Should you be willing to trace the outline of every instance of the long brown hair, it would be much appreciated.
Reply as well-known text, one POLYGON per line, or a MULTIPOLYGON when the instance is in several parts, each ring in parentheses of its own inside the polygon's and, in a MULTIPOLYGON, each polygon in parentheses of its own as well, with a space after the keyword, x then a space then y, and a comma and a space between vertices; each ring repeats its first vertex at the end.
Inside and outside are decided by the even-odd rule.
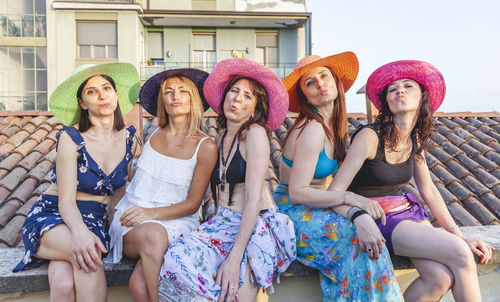
POLYGON ((343 161, 346 155, 347 141, 347 118, 345 100, 345 94, 343 84, 331 69, 327 67, 330 71, 335 80, 337 88, 337 97, 334 101, 333 113, 330 121, 325 121, 320 114, 316 113, 310 105, 306 97, 302 91, 299 84, 296 85, 298 94, 298 103, 300 107, 300 112, 294 123, 288 131, 283 146, 284 148, 290 134, 295 129, 301 129, 299 135, 301 134, 307 123, 302 121, 308 121, 315 120, 321 124, 325 132, 326 137, 334 145, 334 158, 341 162, 343 161))
POLYGON ((190 106, 189 123, 188 136, 192 136, 199 132, 201 132, 203 119, 203 106, 199 92, 197 87, 193 81, 186 77, 181 75, 177 75, 166 79, 161 83, 159 90, 157 102, 157 109, 158 125, 162 128, 166 127, 169 122, 169 117, 166 111, 163 98, 163 92, 168 79, 175 78, 179 79, 184 83, 189 94, 191 99, 190 106))
MULTIPOLYGON (((115 91, 117 92, 115 83, 112 78, 106 75, 95 75, 88 78, 80 85, 77 91, 78 111, 78 117, 77 121, 79 132, 83 133, 87 131, 91 126, 93 126, 89 118, 88 110, 82 108, 81 106, 83 89, 90 79, 96 76, 100 76, 109 82, 115 91)), ((122 114, 120 109, 119 102, 117 102, 117 106, 114 112, 113 126, 115 130, 119 131, 125 127, 125 125, 122 114)))
POLYGON ((256 97, 256 104, 254 113, 240 128, 238 132, 239 134, 244 132, 246 130, 253 124, 257 124, 263 127, 269 134, 270 130, 266 124, 268 119, 269 113, 269 105, 267 92, 263 86, 258 82, 252 78, 244 77, 236 77, 231 80, 225 89, 219 107, 219 113, 217 119, 217 126, 218 130, 227 128, 227 119, 224 113, 223 107, 225 100, 227 94, 234 85, 239 81, 243 79, 248 80, 250 84, 253 95, 256 97))
MULTIPOLYGON (((428 150, 430 139, 434 132, 433 121, 433 113, 429 101, 429 97, 425 88, 419 83, 419 86, 422 93, 421 101, 416 123, 411 133, 412 140, 413 140, 417 143, 416 158, 419 162, 423 160, 423 151, 428 150)), ((378 96, 381 103, 381 108, 375 122, 379 125, 380 137, 383 139, 385 147, 392 151, 397 151, 396 147, 400 139, 399 134, 397 133, 394 121, 394 114, 391 112, 387 102, 388 85, 385 89, 380 92, 378 96)))

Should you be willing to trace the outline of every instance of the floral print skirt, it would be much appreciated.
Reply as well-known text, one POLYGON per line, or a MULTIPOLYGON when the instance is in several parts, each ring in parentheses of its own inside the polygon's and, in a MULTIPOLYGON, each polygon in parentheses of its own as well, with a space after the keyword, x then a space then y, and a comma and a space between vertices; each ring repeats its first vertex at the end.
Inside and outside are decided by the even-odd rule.
MULTIPOLYGON (((58 204, 58 196, 42 194, 35 203, 26 218, 22 228, 22 236, 25 247, 25 254, 23 258, 12 271, 15 272, 39 266, 45 260, 34 257, 40 245, 39 240, 44 232, 53 228, 64 222, 60 214, 58 204)), ((77 201, 76 203, 79 210, 82 215, 83 221, 90 231, 92 231, 101 241, 108 250, 108 245, 107 234, 105 229, 107 225, 106 208, 106 204, 95 201, 77 201)))
POLYGON ((318 208, 295 204, 290 201, 288 193, 288 185, 280 183, 274 194, 274 199, 281 212, 288 215, 293 222, 297 239, 297 259, 305 265, 319 270, 323 301, 403 301, 403 297, 395 276, 389 253, 385 247, 378 260, 371 260, 366 253, 361 251, 354 225, 345 218, 329 208, 318 208))
MULTIPOLYGON (((212 301, 218 299, 221 288, 215 282, 217 272, 220 266, 225 260, 232 248, 239 230, 241 219, 241 215, 226 208, 219 206, 216 215, 210 220, 201 225, 195 232, 183 234, 166 252, 160 274, 160 284, 159 289, 160 301, 212 301)), ((242 286, 247 262, 251 270, 251 281, 257 283, 259 287, 264 289, 272 286, 272 281, 275 276, 284 272, 296 257, 296 244, 293 226, 289 218, 273 209, 261 211, 254 230, 249 241, 240 266, 240 277, 239 286, 242 286)))

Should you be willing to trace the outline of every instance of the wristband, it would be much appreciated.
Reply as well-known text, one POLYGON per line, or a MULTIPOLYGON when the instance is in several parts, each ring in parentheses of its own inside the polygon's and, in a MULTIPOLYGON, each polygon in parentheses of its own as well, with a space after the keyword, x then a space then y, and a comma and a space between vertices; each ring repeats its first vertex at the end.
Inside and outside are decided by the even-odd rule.
POLYGON ((351 222, 354 223, 355 219, 360 216, 364 214, 366 214, 368 213, 364 210, 360 210, 356 212, 352 215, 351 220, 351 222))
POLYGON ((355 212, 362 210, 358 207, 354 206, 350 208, 347 213, 346 216, 347 219, 351 220, 352 217, 354 213, 357 213, 355 212))
POLYGON ((450 228, 449 232, 452 233, 453 233, 454 229, 459 228, 459 227, 456 223, 454 226, 450 228))

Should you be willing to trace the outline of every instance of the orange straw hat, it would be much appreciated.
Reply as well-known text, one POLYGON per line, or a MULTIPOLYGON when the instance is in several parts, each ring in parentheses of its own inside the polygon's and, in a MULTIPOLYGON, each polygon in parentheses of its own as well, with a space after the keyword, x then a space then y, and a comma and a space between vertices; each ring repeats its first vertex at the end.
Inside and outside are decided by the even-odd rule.
POLYGON ((297 86, 301 77, 310 70, 319 67, 327 67, 331 69, 343 84, 344 90, 346 93, 354 82, 358 74, 359 68, 359 63, 356 55, 352 52, 345 52, 322 58, 316 55, 312 55, 302 58, 295 66, 293 72, 286 77, 283 81, 288 92, 290 105, 289 106, 289 111, 296 112, 300 112, 300 108, 298 100, 299 96, 298 95, 297 86))

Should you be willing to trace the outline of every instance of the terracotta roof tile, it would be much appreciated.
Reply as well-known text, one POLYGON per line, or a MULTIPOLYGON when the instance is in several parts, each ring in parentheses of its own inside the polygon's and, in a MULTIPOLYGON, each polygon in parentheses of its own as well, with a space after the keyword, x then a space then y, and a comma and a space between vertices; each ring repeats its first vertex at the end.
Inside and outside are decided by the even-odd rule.
POLYGON ((461 183, 457 181, 453 181, 448 185, 445 187, 460 200, 462 201, 475 195, 461 183))
POLYGON ((460 180, 462 180, 462 181, 466 186, 469 189, 474 193, 478 195, 481 195, 491 191, 490 190, 473 177, 469 175, 460 180))
POLYGON ((456 203, 452 203, 447 205, 447 207, 453 217, 455 221, 455 222, 461 226, 481 226, 481 223, 473 216, 468 212, 460 205, 456 203))
POLYGON ((0 187, 0 205, 2 205, 6 199, 9 194, 10 194, 10 190, 4 187, 0 187))
POLYGON ((9 143, 16 147, 20 145, 30 134, 29 132, 25 131, 25 129, 21 130, 23 131, 19 131, 8 139, 5 143, 9 143))
POLYGON ((436 186, 444 200, 446 204, 449 204, 457 202, 460 203, 457 197, 450 192, 442 183, 437 183, 436 186))
POLYGON ((42 180, 45 175, 50 171, 53 165, 53 162, 49 160, 43 160, 35 166, 28 174, 28 177, 32 177, 38 181, 42 180))
POLYGON ((446 167, 450 170, 452 174, 456 176, 457 178, 462 179, 467 176, 472 174, 455 160, 451 160, 446 163, 446 167))
POLYGON ((18 215, 27 216, 27 215, 34 204, 39 197, 40 196, 33 196, 20 207, 15 213, 15 215, 18 215))
POLYGON ((33 125, 35 129, 39 127, 41 124, 47 120, 48 120, 48 117, 46 116, 41 115, 32 119, 29 123, 33 125))
POLYGON ((48 119, 44 122, 49 125, 53 128, 57 126, 57 125, 62 127, 62 126, 61 122, 56 119, 58 118, 52 117, 48 119))
POLYGON ((47 139, 43 141, 35 147, 32 149, 35 151, 37 151, 43 154, 47 153, 55 145, 55 141, 54 141, 50 139, 47 139))
POLYGON ((459 128, 463 128, 460 125, 451 120, 447 118, 437 118, 437 120, 444 124, 447 127, 453 130, 458 127, 459 128))
POLYGON ((446 152, 443 149, 435 147, 429 150, 429 152, 433 155, 441 162, 446 164, 447 162, 452 160, 453 158, 446 152))
POLYGON ((461 128, 460 128, 456 127, 458 128, 453 129, 456 135, 457 135, 461 138, 468 141, 471 140, 475 139, 474 135, 473 135, 461 128))
POLYGON ((16 167, 16 168, 12 170, 9 174, 2 179, 0 181, 0 186, 4 187, 10 190, 11 191, 16 187, 26 174, 27 170, 21 167, 16 167))
POLYGON ((500 217, 500 199, 498 198, 494 195, 490 193, 488 193, 481 195, 479 198, 487 207, 491 209, 493 213, 495 213, 497 217, 500 217))
POLYGON ((25 218, 24 216, 14 216, 10 222, 3 228, 0 231, 0 242, 5 244, 10 247, 14 247, 17 239, 18 238, 22 228, 25 218))
POLYGON ((464 165, 464 167, 468 169, 470 171, 480 167, 480 164, 475 161, 467 156, 466 156, 464 152, 462 151, 463 152, 455 156, 455 157, 460 163, 464 165))
POLYGON ((8 156, 10 153, 15 147, 15 146, 11 144, 6 142, 7 143, 3 143, 0 147, 0 159, 2 159, 8 156))
POLYGON ((55 149, 52 149, 50 152, 45 155, 44 159, 50 161, 52 163, 54 163, 56 161, 57 153, 55 149))
POLYGON ((430 169, 442 182, 443 180, 443 184, 448 187, 448 185, 454 182, 455 182, 459 181, 449 172, 442 166, 441 165, 437 165, 430 169))
POLYGON ((351 118, 348 119, 348 120, 351 125, 356 129, 364 125, 364 124, 357 119, 351 118))
POLYGON ((16 199, 23 203, 30 197, 33 191, 37 186, 38 182, 36 179, 29 177, 24 180, 9 197, 9 200, 16 199))
POLYGON ((458 145, 460 149, 464 151, 469 157, 473 157, 478 154, 481 154, 481 152, 472 147, 467 144, 461 144, 459 145, 458 145))
POLYGON ((442 165, 433 155, 428 152, 425 152, 425 156, 424 154, 428 166, 431 170, 437 165, 442 165))
POLYGON ((445 128, 449 131, 445 132, 439 132, 442 134, 453 144, 456 146, 460 147, 464 144, 466 144, 466 141, 462 138, 447 128, 445 128))
POLYGON ((11 171, 4 169, 2 169, 0 167, 0 179, 1 179, 5 176, 11 171))
POLYGON ((26 156, 33 148, 33 147, 37 145, 37 141, 30 139, 28 139, 15 149, 11 152, 20 153, 23 157, 26 156))
POLYGON ((34 118, 31 116, 25 116, 20 119, 21 120, 16 121, 14 125, 15 125, 21 128, 23 128, 34 118))
POLYGON ((4 227, 14 215, 14 214, 19 208, 22 204, 22 203, 17 200, 13 199, 8 201, 0 208, 0 227, 4 227))
MULTIPOLYGON (((20 166, 28 170, 31 170, 41 158, 42 158, 43 154, 37 151, 33 151, 28 155, 21 161, 17 164, 20 166)), ((12 154, 15 155, 20 155, 18 154, 12 154)))
POLYGON ((23 128, 21 128, 15 125, 12 125, 12 126, 2 131, 2 134, 8 137, 9 138, 15 134, 23 128))
POLYGON ((481 222, 481 224, 485 225, 492 222, 497 220, 493 214, 481 203, 475 198, 474 197, 470 197, 463 200, 463 204, 473 216, 481 222))
POLYGON ((479 117, 478 119, 484 123, 490 126, 494 125, 498 125, 500 123, 499 118, 499 117, 490 118, 486 117, 479 117))
POLYGON ((37 144, 41 142, 49 132, 48 130, 42 129, 39 128, 39 129, 30 136, 29 139, 32 139, 36 141, 37 143, 37 144))
POLYGON ((11 154, 6 158, 0 162, 0 167, 1 169, 5 169, 9 171, 13 169, 22 159, 23 157, 22 155, 17 153, 12 153, 14 154, 11 154))
POLYGON ((499 187, 500 185, 500 180, 491 174, 486 172, 485 170, 481 168, 476 168, 478 169, 471 169, 472 173, 473 173, 475 178, 483 184, 490 189, 492 189, 495 187, 499 187))
POLYGON ((33 195, 38 196, 44 193, 48 188, 51 184, 51 182, 49 181, 45 181, 45 180, 41 182, 40 183, 37 188, 33 191, 33 195))
POLYGON ((48 139, 52 140, 53 142, 57 142, 57 136, 59 132, 59 129, 55 130, 54 130, 49 133, 46 137, 48 139))

